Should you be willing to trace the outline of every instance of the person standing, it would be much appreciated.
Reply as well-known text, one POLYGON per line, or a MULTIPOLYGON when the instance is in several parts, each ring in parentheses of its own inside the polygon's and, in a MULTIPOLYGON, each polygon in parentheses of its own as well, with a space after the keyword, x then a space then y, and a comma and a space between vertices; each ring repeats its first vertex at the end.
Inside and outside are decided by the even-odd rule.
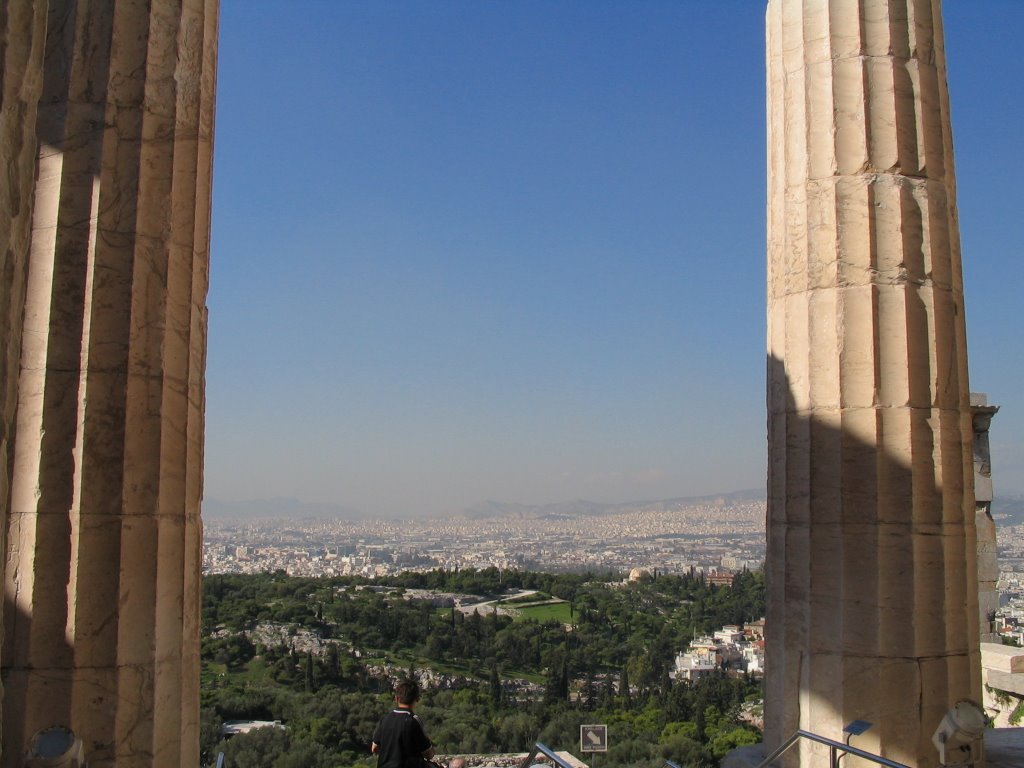
POLYGON ((378 768, 423 768, 426 761, 433 757, 434 751, 432 743, 425 733, 419 718, 413 713, 420 696, 419 685, 411 680, 402 680, 395 688, 395 708, 381 719, 374 732, 371 747, 371 752, 378 755, 378 768))

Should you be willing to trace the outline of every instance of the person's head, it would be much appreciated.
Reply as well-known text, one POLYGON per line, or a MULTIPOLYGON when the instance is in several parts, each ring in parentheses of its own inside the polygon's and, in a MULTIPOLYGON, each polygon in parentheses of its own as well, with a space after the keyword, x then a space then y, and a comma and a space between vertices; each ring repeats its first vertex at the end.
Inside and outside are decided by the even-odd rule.
POLYGON ((455 757, 448 763, 448 768, 467 768, 467 763, 465 758, 459 757, 455 757))
POLYGON ((418 684, 412 680, 406 679, 399 682, 395 688, 395 701, 399 704, 406 707, 414 705, 419 700, 420 694, 420 690, 418 684))

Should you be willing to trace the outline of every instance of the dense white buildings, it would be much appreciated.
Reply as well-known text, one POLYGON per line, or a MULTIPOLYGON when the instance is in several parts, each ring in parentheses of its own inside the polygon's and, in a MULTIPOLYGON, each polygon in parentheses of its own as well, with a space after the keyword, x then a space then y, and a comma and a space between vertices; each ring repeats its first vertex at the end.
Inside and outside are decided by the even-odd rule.
POLYGON ((286 572, 291 575, 316 576, 358 575, 372 578, 410 569, 473 568, 531 569, 549 572, 641 568, 662 573, 678 573, 694 568, 710 574, 721 567, 727 583, 734 571, 759 568, 764 556, 765 501, 678 504, 669 509, 635 509, 598 515, 530 517, 499 516, 481 519, 466 518, 352 521, 340 519, 272 520, 211 518, 205 523, 204 573, 286 572))
POLYGON ((675 661, 675 679, 692 681, 722 671, 733 674, 747 673, 758 677, 764 673, 764 619, 744 626, 726 625, 709 637, 695 638, 684 651, 678 654, 675 661))

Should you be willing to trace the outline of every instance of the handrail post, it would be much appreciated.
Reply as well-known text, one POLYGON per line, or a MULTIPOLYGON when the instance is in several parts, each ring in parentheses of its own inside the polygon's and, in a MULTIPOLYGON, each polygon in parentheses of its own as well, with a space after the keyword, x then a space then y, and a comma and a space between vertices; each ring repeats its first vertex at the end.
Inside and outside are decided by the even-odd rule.
POLYGON ((804 738, 828 746, 830 750, 830 768, 838 768, 839 761, 843 755, 852 754, 887 768, 911 768, 909 766, 846 744, 801 729, 794 732, 783 744, 778 747, 758 765, 758 768, 767 768, 799 739, 804 738), (841 750, 842 755, 838 755, 841 750))
POLYGON ((560 757, 550 748, 541 742, 537 741, 525 761, 521 764, 522 768, 527 768, 540 753, 548 758, 556 768, 571 768, 571 766, 560 757))

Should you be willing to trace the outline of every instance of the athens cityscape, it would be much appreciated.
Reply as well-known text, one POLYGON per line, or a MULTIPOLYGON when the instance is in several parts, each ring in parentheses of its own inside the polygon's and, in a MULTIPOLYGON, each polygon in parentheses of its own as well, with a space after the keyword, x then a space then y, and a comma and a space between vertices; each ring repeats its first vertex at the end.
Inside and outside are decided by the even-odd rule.
MULTIPOLYGON (((448 691, 474 688, 475 663, 446 656, 436 638, 418 655, 386 642, 368 640, 359 627, 335 618, 335 596, 316 585, 339 584, 356 604, 385 606, 412 619, 421 604, 451 612, 451 628, 471 626, 482 617, 509 622, 501 636, 531 617, 557 619, 582 642, 589 634, 587 604, 611 617, 615 599, 665 599, 658 586, 679 575, 708 586, 744 591, 751 573, 759 574, 764 566, 766 501, 754 490, 709 497, 616 504, 577 501, 539 506, 490 502, 445 518, 351 519, 330 508, 285 500, 259 502, 231 505, 215 504, 205 526, 203 573, 211 583, 219 623, 210 623, 204 641, 204 670, 256 669, 273 659, 279 684, 303 665, 288 659, 305 659, 305 683, 300 675, 294 682, 308 692, 320 685, 340 685, 345 678, 339 654, 348 654, 348 675, 362 675, 361 687, 383 687, 413 672, 431 702, 423 710, 437 719, 448 691), (253 603, 263 619, 234 629, 228 615, 276 584, 319 601, 315 622, 301 620, 303 607, 283 621, 253 603), (579 575, 571 593, 541 573, 579 575), (230 582, 246 575, 256 582, 230 582)), ((751 614, 738 622, 721 621, 721 613, 702 625, 691 611, 692 635, 679 637, 665 648, 668 679, 686 691, 700 690, 722 674, 759 686, 767 652, 764 619, 751 614)), ((491 666, 489 689, 495 700, 520 705, 563 696, 581 712, 608 711, 609 702, 627 690, 639 699, 649 678, 633 659, 615 673, 578 663, 566 668, 562 693, 551 691, 557 684, 506 664, 491 666)), ((1010 494, 990 506, 998 543, 998 605, 988 637, 1013 645, 1024 643, 1024 497, 1010 494)), ((721 757, 727 745, 743 744, 763 727, 762 703, 756 693, 732 712, 731 731, 723 718, 709 748, 712 759, 721 757)), ((493 752, 521 746, 512 740, 468 741, 443 727, 433 729, 450 743, 458 737, 459 749, 444 758, 476 765, 517 766, 523 755, 493 752)), ((262 729, 284 729, 280 721, 214 719, 213 738, 206 747, 240 759, 245 738, 262 729)), ((214 683, 207 694, 218 711, 231 712, 222 683, 214 683)), ((989 711, 1005 722, 1016 704, 988 696, 989 711)), ((335 747, 347 746, 355 762, 360 737, 351 731, 336 737, 335 747)), ((551 758, 568 766, 578 765, 565 750, 551 758)), ((549 727, 543 737, 564 745, 564 738, 549 727)), ((990 669, 988 682, 1002 685, 999 669, 990 669)), ((689 752, 690 765, 703 765, 699 752, 689 752)))
MULTIPOLYGON (((715 497, 605 506, 580 502, 538 507, 521 507, 512 512, 500 505, 445 519, 353 520, 295 516, 286 518, 260 515, 223 514, 205 521, 203 571, 208 574, 284 572, 293 576, 360 576, 369 578, 436 569, 490 568, 552 572, 624 572, 639 568, 664 573, 698 572, 727 582, 740 570, 759 570, 763 565, 766 502, 750 491, 715 497)), ((998 544, 1000 609, 1003 636, 1024 643, 1024 497, 1014 496, 993 502, 998 544)))
POLYGON ((204 570, 209 573, 283 572, 306 576, 335 575, 383 576, 407 570, 495 567, 549 572, 623 570, 641 567, 668 573, 722 569, 727 573, 761 568, 764 556, 765 501, 720 498, 700 501, 669 500, 654 504, 608 505, 567 504, 510 513, 495 510, 481 517, 479 512, 458 518, 349 521, 345 520, 210 518, 205 523, 204 570))

